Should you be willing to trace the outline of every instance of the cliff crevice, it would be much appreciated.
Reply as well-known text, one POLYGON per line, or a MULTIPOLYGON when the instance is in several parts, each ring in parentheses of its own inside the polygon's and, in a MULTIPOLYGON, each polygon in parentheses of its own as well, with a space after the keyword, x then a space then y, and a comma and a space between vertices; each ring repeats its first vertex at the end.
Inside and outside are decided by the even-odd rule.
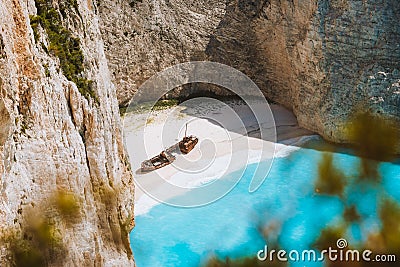
POLYGON ((0 106, 1 119, 0 148, 0 169, 1 173, 0 196, 0 239, 0 262, 1 266, 27 264, 31 266, 59 266, 61 262, 76 266, 135 266, 129 246, 128 234, 134 225, 133 216, 134 185, 122 141, 121 124, 115 90, 110 76, 97 17, 93 10, 91 1, 67 0, 52 3, 41 0, 32 1, 7 0, 0 2, 0 89, 1 93, 0 106), (102 190, 106 190, 107 198, 101 196, 102 190))

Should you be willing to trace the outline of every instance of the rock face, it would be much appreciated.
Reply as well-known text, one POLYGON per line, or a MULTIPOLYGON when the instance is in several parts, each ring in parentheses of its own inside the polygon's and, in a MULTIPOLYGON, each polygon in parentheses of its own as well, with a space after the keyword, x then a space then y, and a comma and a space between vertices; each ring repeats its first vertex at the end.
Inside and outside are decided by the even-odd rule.
MULTIPOLYGON (((12 254, 9 249, 16 245, 15 238, 24 244, 37 241, 39 252, 45 251, 43 255, 29 254, 35 261, 24 266, 37 266, 44 262, 51 266, 135 266, 129 246, 128 233, 133 226, 133 203, 134 185, 122 141, 121 125, 114 86, 111 80, 99 28, 96 4, 91 1, 76 1, 64 0, 55 2, 39 0, 2 0, 0 4, 0 169, 1 177, 0 198, 0 266, 12 265, 17 260, 24 261, 24 254, 12 254), (55 193, 62 191, 73 197, 79 208, 74 216, 80 219, 71 224, 59 218, 50 206, 55 193), (47 221, 47 234, 57 236, 57 243, 67 249, 61 254, 46 254, 49 250, 42 248, 44 231, 34 231, 32 213, 47 221)), ((26 247, 16 249, 20 252, 26 247)))
POLYGON ((308 0, 300 1, 256 0, 206 1, 156 0, 131 1, 130 5, 124 1, 104 1, 100 6, 101 28, 107 46, 106 55, 111 63, 120 104, 126 103, 141 83, 159 70, 179 62, 202 59, 221 62, 241 70, 255 81, 268 99, 280 103, 293 110, 301 126, 319 133, 329 140, 340 142, 348 141, 341 130, 355 107, 359 109, 370 109, 399 119, 400 41, 400 2, 393 0, 374 1, 338 0, 308 0), (116 33, 110 30, 113 22, 120 30, 116 33))
POLYGON ((138 87, 152 75, 168 67, 179 63, 197 59, 205 59, 205 51, 212 35, 225 14, 225 1, 167 0, 134 0, 130 1, 122 0, 104 0, 99 2, 100 25, 105 44, 105 50, 117 89, 117 96, 120 104, 127 104, 138 87))

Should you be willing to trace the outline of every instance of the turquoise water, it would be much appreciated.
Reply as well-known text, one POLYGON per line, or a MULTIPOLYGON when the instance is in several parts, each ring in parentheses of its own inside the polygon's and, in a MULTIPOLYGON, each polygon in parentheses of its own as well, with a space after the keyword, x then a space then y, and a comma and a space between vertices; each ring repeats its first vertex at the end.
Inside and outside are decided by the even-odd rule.
MULTIPOLYGON (((255 164, 247 166, 241 181, 228 195, 216 202, 203 207, 188 209, 173 207, 161 204, 151 209, 147 214, 136 217, 136 227, 131 234, 131 243, 135 259, 138 267, 171 267, 181 266, 188 267, 201 265, 208 258, 213 255, 236 258, 256 255, 257 251, 264 248, 265 242, 258 230, 259 225, 277 224, 281 226, 277 241, 284 250, 298 249, 309 249, 322 229, 339 223, 345 204, 337 197, 323 196, 314 194, 314 182, 316 178, 317 168, 322 152, 315 150, 302 148, 285 158, 279 158, 275 160, 268 178, 256 193, 249 194, 248 188, 255 164)), ((355 204, 363 219, 361 223, 355 223, 349 227, 347 237, 350 245, 365 241, 366 233, 379 229, 380 225, 377 213, 380 194, 387 194, 400 202, 400 164, 383 163, 379 166, 382 177, 382 188, 369 186, 357 187, 350 185, 351 193, 347 192, 347 204, 355 204)), ((334 162, 349 176, 357 175, 356 165, 360 159, 348 154, 335 153, 334 162)), ((218 183, 225 183, 240 172, 229 175, 218 183)), ((307 263, 306 266, 323 266, 323 263, 307 263)), ((294 262, 290 266, 304 266, 304 262, 294 262)))

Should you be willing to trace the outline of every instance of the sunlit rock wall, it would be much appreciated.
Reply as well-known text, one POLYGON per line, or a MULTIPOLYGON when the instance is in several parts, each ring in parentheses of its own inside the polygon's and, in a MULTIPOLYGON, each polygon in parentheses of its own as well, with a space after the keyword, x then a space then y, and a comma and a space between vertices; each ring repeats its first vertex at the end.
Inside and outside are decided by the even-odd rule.
MULTIPOLYGON (((0 211, 0 266, 14 265, 15 259, 9 249, 15 244, 10 236, 29 242, 32 237, 25 231, 36 219, 28 214, 45 212, 44 218, 49 218, 50 234, 56 234, 59 242, 66 250, 60 255, 43 255, 47 265, 54 266, 133 266, 134 262, 129 248, 128 233, 133 225, 133 203, 134 185, 127 161, 122 141, 121 124, 115 90, 109 71, 104 51, 103 41, 100 33, 96 5, 91 1, 40 1, 4 0, 0 2, 0 211), (57 191, 67 192, 75 197, 79 206, 78 221, 71 225, 53 215, 53 210, 41 210, 57 191), (53 22, 47 25, 43 13, 38 24, 32 24, 33 16, 39 15, 38 3, 49 4, 47 20, 53 22), (64 29, 59 35, 49 37, 49 25, 64 29), (69 42, 73 38, 79 38, 73 46, 69 42), (74 81, 82 81, 78 87, 74 81), (68 57, 63 58, 62 50, 68 57)), ((26 266, 38 266, 33 263, 26 266)))

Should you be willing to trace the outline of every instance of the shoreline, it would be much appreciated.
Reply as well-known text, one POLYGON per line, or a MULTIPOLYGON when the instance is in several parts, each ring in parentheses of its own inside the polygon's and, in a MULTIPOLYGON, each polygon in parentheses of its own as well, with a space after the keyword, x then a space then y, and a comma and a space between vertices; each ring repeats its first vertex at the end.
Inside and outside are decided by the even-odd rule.
MULTIPOLYGON (((162 110, 157 110, 150 115, 138 113, 125 114, 124 121, 125 138, 129 154, 136 157, 130 159, 132 168, 135 172, 134 178, 136 186, 135 193, 135 216, 146 214, 150 209, 161 203, 146 194, 138 184, 139 180, 150 192, 163 191, 163 186, 159 179, 153 179, 154 175, 161 177, 166 181, 179 187, 188 188, 211 182, 248 165, 276 157, 285 157, 295 150, 299 149, 298 145, 315 134, 298 126, 296 118, 290 111, 279 105, 270 105, 275 121, 277 143, 260 139, 261 126, 265 130, 271 128, 271 124, 267 122, 258 122, 249 116, 249 110, 244 104, 228 103, 229 107, 222 107, 215 103, 201 103, 188 111, 188 107, 177 106, 162 110), (184 134, 182 126, 189 121, 188 135, 196 135, 199 139, 199 143, 188 155, 177 155, 177 159, 171 164, 150 173, 143 174, 139 170, 142 161, 160 153, 164 149, 174 142, 178 141, 184 134), (146 120, 145 136, 141 138, 147 139, 145 150, 138 154, 134 148, 139 146, 135 142, 140 142, 143 126, 139 123, 146 120), (243 125, 237 124, 231 110, 242 116, 243 125), (218 120, 228 124, 228 130, 217 123, 218 120), (203 118, 211 115, 212 119, 203 118), (194 174, 198 169, 203 171, 194 174)), ((185 193, 165 192, 165 200, 185 193)))

